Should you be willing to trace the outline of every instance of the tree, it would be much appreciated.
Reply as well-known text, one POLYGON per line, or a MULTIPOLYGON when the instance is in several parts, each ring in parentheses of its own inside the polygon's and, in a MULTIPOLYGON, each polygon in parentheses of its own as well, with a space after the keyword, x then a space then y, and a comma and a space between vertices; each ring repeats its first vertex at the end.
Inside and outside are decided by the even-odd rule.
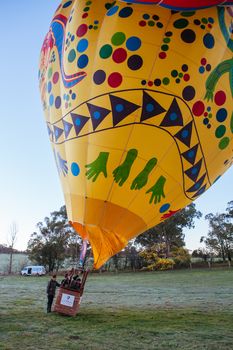
POLYGON ((165 245, 165 257, 169 257, 173 247, 181 247, 185 245, 184 241, 184 237, 183 230, 185 227, 192 228, 194 227, 194 219, 202 216, 201 212, 196 210, 195 204, 191 203, 190 205, 175 214, 165 221, 154 227, 148 230, 143 234, 136 238, 136 243, 137 243, 145 247, 149 247, 156 243, 165 245))
POLYGON ((225 262, 226 258, 231 261, 233 249, 233 225, 231 222, 232 217, 231 210, 232 210, 229 206, 227 209, 227 213, 220 213, 222 214, 216 213, 215 215, 211 213, 205 216, 205 219, 209 221, 209 225, 210 229, 207 236, 208 237, 202 236, 200 241, 205 243, 207 248, 213 251, 213 253, 220 255, 225 262))
POLYGON ((211 252, 208 250, 204 248, 199 248, 195 250, 192 253, 192 257, 196 258, 200 258, 204 260, 206 262, 212 255, 212 250, 211 252))
POLYGON ((12 223, 9 230, 8 239, 9 245, 8 243, 10 250, 10 255, 9 266, 8 273, 11 274, 12 272, 12 266, 13 258, 14 246, 15 244, 18 231, 18 228, 16 222, 12 222, 12 223))
POLYGON ((185 249, 182 247, 174 247, 172 250, 171 254, 173 259, 176 266, 177 267, 188 267, 191 262, 191 257, 187 249, 185 249))
POLYGON ((71 250, 74 240, 76 245, 76 234, 72 227, 69 225, 67 216, 66 207, 62 206, 60 210, 52 212, 50 217, 45 217, 43 222, 37 223, 37 227, 39 231, 32 234, 30 239, 28 243, 28 254, 30 259, 38 263, 47 267, 49 271, 58 270, 61 266, 68 254, 69 247, 71 250))

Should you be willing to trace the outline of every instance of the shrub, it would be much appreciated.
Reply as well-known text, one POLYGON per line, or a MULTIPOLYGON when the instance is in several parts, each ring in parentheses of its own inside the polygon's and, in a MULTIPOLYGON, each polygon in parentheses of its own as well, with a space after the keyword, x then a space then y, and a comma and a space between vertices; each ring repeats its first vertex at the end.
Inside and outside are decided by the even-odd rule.
POLYGON ((154 265, 156 270, 167 270, 172 269, 175 263, 173 260, 174 259, 164 258, 159 258, 154 265))

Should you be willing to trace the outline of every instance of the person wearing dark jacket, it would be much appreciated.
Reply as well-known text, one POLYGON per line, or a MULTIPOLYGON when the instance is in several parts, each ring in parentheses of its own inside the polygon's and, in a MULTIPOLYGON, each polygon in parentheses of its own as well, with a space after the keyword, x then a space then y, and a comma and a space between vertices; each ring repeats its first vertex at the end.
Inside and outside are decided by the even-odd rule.
POLYGON ((47 313, 51 312, 51 308, 52 306, 53 300, 55 296, 56 291, 56 287, 59 287, 60 285, 56 280, 56 275, 53 275, 51 279, 48 283, 47 288, 47 295, 48 299, 47 306, 47 313))

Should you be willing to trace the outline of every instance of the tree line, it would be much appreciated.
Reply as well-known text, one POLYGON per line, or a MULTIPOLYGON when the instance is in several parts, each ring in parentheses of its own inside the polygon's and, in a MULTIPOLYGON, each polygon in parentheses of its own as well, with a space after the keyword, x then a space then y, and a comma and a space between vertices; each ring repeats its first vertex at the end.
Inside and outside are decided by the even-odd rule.
MULTIPOLYGON (((123 251, 117 254, 106 263, 101 270, 112 270, 127 269, 138 270, 142 269, 151 270, 162 270, 176 267, 189 266, 191 258, 189 251, 185 248, 184 233, 184 228, 194 228, 196 219, 198 219, 202 216, 201 212, 197 210, 195 204, 192 203, 155 227, 151 228, 131 241, 123 251)), ((69 225, 65 205, 58 210, 53 212, 41 222, 37 223, 37 231, 32 234, 28 243, 27 252, 30 260, 45 266, 50 271, 62 269, 65 260, 68 259, 74 264, 78 263, 81 246, 81 240, 72 227, 69 225)), ((225 213, 218 214, 209 214, 204 217, 209 223, 209 233, 201 238, 201 242, 206 247, 198 249, 193 252, 192 256, 196 257, 207 258, 220 256, 224 260, 231 260, 233 249, 233 202, 229 202, 225 213)), ((92 261, 91 250, 89 246, 88 257, 89 262, 92 261)))

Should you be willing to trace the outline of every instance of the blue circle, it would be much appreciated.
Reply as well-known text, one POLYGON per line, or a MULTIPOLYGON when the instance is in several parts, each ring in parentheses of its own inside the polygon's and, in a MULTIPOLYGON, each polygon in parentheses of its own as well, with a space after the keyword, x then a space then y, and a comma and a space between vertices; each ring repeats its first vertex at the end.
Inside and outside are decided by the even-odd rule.
POLYGON ((51 92, 52 88, 52 84, 49 80, 47 88, 49 94, 51 92))
POLYGON ((141 46, 141 42, 140 38, 136 37, 137 36, 133 36, 131 37, 126 41, 126 45, 127 49, 131 51, 135 51, 139 49, 141 46))
POLYGON ((67 1, 63 6, 63 8, 65 8, 69 7, 72 3, 72 1, 67 1))
POLYGON ((147 20, 148 19, 151 17, 147 14, 144 14, 143 17, 143 19, 147 20))
POLYGON ((65 132, 69 132, 70 129, 68 125, 66 124, 64 128, 65 130, 65 132))
POLYGON ((154 105, 152 103, 148 103, 146 106, 146 111, 148 112, 152 112, 154 109, 154 105))
POLYGON ((197 174, 197 168, 193 168, 191 171, 192 176, 193 175, 197 174))
POLYGON ((170 119, 171 121, 175 121, 177 118, 178 117, 176 113, 174 112, 170 114, 170 119))
POLYGON ((194 151, 192 150, 188 152, 188 156, 189 158, 193 158, 194 156, 194 151))
POLYGON ((197 182, 194 187, 195 187, 195 190, 198 190, 200 188, 200 184, 202 184, 197 182))
POLYGON ((209 121, 209 119, 208 118, 204 118, 203 123, 204 125, 208 125, 209 121))
POLYGON ((208 33, 203 37, 203 42, 206 48, 211 49, 213 48, 215 44, 215 40, 212 34, 208 33))
POLYGON ((49 98, 49 102, 50 106, 52 106, 54 102, 54 97, 52 93, 49 98))
POLYGON ((83 52, 87 49, 88 45, 88 40, 86 39, 81 39, 78 43, 77 48, 78 52, 82 53, 83 52))
POLYGON ((76 94, 74 93, 72 93, 71 97, 73 101, 76 97, 76 94))
POLYGON ((112 16, 113 15, 118 11, 119 7, 120 6, 115 6, 110 9, 109 10, 107 13, 107 16, 112 16))
POLYGON ((183 130, 181 134, 182 138, 187 138, 189 134, 188 130, 183 130))
POLYGON ((93 115, 95 119, 99 119, 101 116, 101 115, 99 111, 95 111, 93 114, 93 115))
POLYGON ((117 104, 115 108, 117 112, 122 112, 124 110, 124 106, 121 104, 117 104))
POLYGON ((86 67, 88 63, 89 60, 87 55, 83 54, 85 55, 81 55, 78 60, 77 64, 80 69, 81 67, 81 69, 86 67))
POLYGON ((222 109, 219 109, 216 115, 216 118, 218 122, 222 122, 225 121, 226 117, 227 119, 227 110, 224 108, 220 108, 222 109))
POLYGON ((81 125, 81 121, 80 118, 76 118, 75 120, 75 124, 76 126, 80 126, 81 125))
POLYGON ((80 169, 78 164, 74 162, 71 164, 71 171, 74 176, 78 176, 80 172, 80 169))
POLYGON ((159 211, 161 212, 159 213, 164 213, 165 212, 170 208, 170 204, 168 203, 165 204, 161 206, 159 211))
POLYGON ((206 67, 202 66, 199 68, 199 71, 202 75, 205 71, 205 68, 206 67))
POLYGON ((208 113, 209 112, 211 111, 211 107, 208 106, 207 109, 208 113))
POLYGON ((125 7, 121 9, 119 13, 119 17, 124 18, 126 18, 132 15, 133 11, 133 8, 131 7, 125 7))
POLYGON ((71 41, 73 42, 75 38, 74 34, 73 36, 72 34, 71 41))

